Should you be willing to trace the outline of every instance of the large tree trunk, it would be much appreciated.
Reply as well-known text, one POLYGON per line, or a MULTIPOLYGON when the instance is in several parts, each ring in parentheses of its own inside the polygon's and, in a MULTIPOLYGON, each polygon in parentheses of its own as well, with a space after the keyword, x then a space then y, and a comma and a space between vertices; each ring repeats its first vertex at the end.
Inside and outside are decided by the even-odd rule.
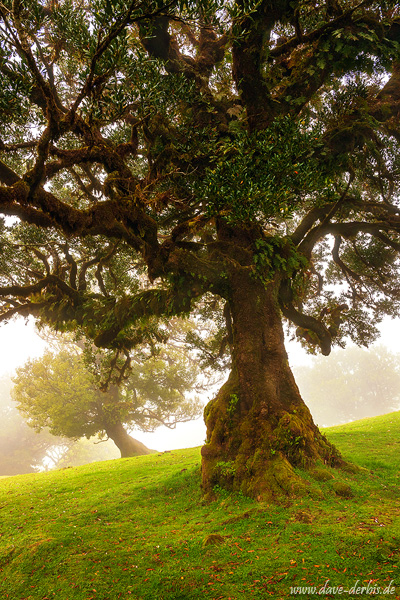
POLYGON ((120 422, 107 425, 106 432, 109 438, 113 440, 113 441, 121 452, 121 458, 131 457, 141 455, 145 455, 155 452, 148 448, 142 443, 129 435, 120 422))
POLYGON ((207 428, 206 444, 202 449, 202 475, 204 491, 210 496, 215 485, 238 491, 259 499, 273 499, 283 494, 302 493, 307 486, 294 471, 295 467, 307 468, 319 461, 334 466, 344 465, 344 461, 338 452, 319 431, 302 399, 289 366, 285 349, 281 315, 277 302, 277 285, 272 282, 266 285, 262 282, 245 266, 238 266, 231 278, 229 303, 232 321, 232 370, 229 378, 216 397, 205 408, 205 420, 207 428))

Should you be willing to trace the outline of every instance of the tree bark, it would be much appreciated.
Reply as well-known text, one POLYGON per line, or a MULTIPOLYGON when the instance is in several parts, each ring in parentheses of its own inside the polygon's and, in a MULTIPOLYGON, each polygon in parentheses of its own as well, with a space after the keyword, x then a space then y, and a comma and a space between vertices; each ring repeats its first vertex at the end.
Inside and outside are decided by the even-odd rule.
POLYGON ((205 408, 205 419, 207 430, 206 444, 202 449, 202 483, 206 495, 212 496, 214 487, 218 486, 242 492, 246 495, 262 500, 275 500, 278 496, 303 493, 308 485, 294 472, 296 467, 308 468, 319 461, 332 466, 344 466, 345 462, 333 445, 320 433, 302 399, 289 366, 285 348, 281 314, 277 302, 277 282, 263 283, 248 266, 237 266, 230 278, 230 293, 229 302, 232 321, 233 346, 232 351, 232 370, 229 378, 217 395, 205 408))
POLYGON ((118 423, 109 424, 105 429, 108 436, 115 444, 121 452, 121 458, 123 458, 141 455, 145 455, 153 453, 153 450, 147 448, 144 444, 130 436, 124 428, 121 422, 116 422, 118 423))

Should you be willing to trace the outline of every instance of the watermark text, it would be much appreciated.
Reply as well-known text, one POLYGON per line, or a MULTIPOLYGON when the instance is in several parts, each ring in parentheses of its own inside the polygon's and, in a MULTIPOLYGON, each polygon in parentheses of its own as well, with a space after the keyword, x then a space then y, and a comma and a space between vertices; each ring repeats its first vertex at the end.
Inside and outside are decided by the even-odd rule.
POLYGON ((367 585, 362 585, 359 579, 357 580, 354 585, 348 588, 344 586, 333 586, 330 582, 330 580, 326 580, 325 584, 319 588, 315 586, 290 586, 290 595, 362 595, 367 595, 371 596, 384 595, 394 595, 395 591, 394 580, 391 581, 390 584, 384 587, 376 585, 371 579, 367 585))

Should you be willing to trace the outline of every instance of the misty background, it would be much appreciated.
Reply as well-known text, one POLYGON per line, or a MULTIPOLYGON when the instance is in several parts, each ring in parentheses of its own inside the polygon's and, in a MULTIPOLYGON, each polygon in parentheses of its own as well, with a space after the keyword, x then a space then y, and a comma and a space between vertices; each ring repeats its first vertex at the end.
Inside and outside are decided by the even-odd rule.
MULTIPOLYGON (((298 342, 287 340, 286 345, 290 363, 304 399, 311 411, 318 426, 325 427, 386 413, 400 408, 400 320, 387 319, 379 327, 382 336, 369 350, 350 345, 344 350, 338 349, 327 357, 308 355, 298 342)), ((0 327, 0 475, 9 475, 46 469, 67 467, 98 460, 107 460, 120 457, 118 450, 111 441, 94 444, 92 440, 83 439, 76 442, 63 438, 56 438, 45 431, 38 434, 26 424, 16 408, 16 403, 10 398, 11 379, 17 367, 21 366, 29 359, 40 357, 48 347, 45 341, 36 334, 33 321, 20 318, 0 327)), ((194 421, 177 424, 176 429, 171 430, 161 426, 155 432, 147 433, 134 429, 129 432, 148 447, 158 451, 164 451, 203 445, 206 433, 203 417, 194 421)), ((210 391, 202 398, 204 405, 213 397, 214 391, 210 391)))

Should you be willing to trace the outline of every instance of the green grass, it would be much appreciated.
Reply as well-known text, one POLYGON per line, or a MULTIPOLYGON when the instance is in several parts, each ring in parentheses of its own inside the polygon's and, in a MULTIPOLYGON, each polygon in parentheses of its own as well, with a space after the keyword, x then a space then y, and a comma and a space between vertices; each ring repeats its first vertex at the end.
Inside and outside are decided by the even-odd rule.
MULTIPOLYGON (((311 495, 277 505, 261 504, 240 496, 219 493, 217 501, 207 504, 202 502, 199 486, 200 452, 198 448, 99 463, 48 473, 5 478, 0 481, 0 599, 114 600, 118 599, 157 600, 289 598, 291 586, 316 586, 317 592, 329 579, 329 586, 369 586, 369 592, 341 595, 346 598, 370 597, 374 585, 383 589, 393 581, 398 586, 395 593, 381 597, 399 598, 400 497, 399 480, 400 412, 369 419, 324 431, 346 457, 371 471, 354 474, 341 474, 322 466, 318 472, 335 478, 317 482, 309 475, 311 495), (334 494, 340 483, 350 486, 354 497, 348 498, 334 494), (318 498, 317 484, 323 492, 318 498)), ((336 598, 332 591, 315 597, 336 598)), ((305 593, 302 598, 313 598, 312 593, 305 593)))

